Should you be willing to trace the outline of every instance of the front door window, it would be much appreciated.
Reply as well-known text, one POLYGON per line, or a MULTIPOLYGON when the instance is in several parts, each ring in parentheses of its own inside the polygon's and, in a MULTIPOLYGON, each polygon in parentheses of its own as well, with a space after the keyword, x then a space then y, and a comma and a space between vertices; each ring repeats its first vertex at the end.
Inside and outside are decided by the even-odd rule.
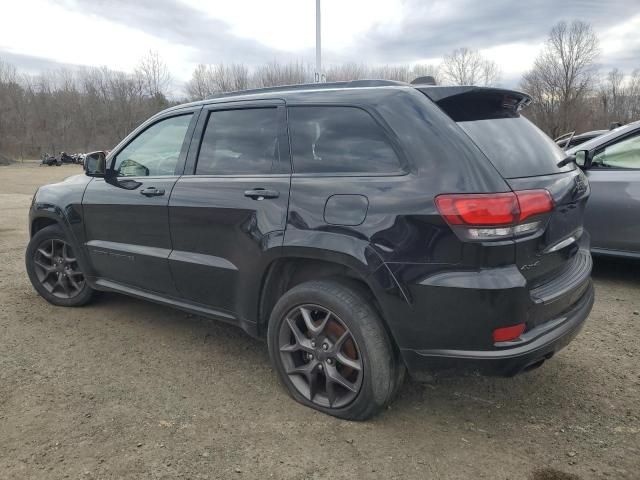
POLYGON ((114 167, 118 176, 123 177, 166 176, 175 175, 176 168, 188 128, 192 118, 192 114, 188 114, 169 118, 160 121, 147 128, 123 149, 117 155, 114 167))
POLYGON ((609 168, 620 169, 640 169, 640 134, 626 138, 618 142, 608 146, 601 150, 596 152, 592 162, 592 167, 605 169, 609 168))

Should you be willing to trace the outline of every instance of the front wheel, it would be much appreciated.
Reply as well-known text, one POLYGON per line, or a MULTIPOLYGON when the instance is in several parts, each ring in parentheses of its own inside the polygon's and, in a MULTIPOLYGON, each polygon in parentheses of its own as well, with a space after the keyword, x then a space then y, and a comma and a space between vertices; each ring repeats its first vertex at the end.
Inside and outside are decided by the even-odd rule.
POLYGON ((364 420, 376 414, 390 402, 403 376, 404 368, 395 352, 378 314, 359 285, 341 281, 324 280, 307 282, 291 289, 277 302, 270 319, 268 333, 269 354, 280 378, 293 398, 305 405, 336 417, 353 420, 364 420))
POLYGON ((49 302, 55 305, 66 306, 80 306, 90 302, 94 290, 87 283, 72 247, 66 238, 61 228, 57 225, 51 225, 37 232, 32 238, 28 245, 26 253, 26 268, 30 281, 38 293, 49 302))

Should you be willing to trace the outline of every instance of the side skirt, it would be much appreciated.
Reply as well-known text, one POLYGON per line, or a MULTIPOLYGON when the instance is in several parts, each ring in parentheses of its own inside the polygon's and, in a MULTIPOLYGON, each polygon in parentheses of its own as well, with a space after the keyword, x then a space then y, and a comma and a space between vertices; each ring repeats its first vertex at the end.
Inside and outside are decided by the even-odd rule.
POLYGON ((197 315, 202 316, 234 325, 240 326, 244 331, 253 337, 259 337, 256 323, 239 318, 230 313, 216 310, 204 305, 161 295, 156 293, 137 288, 100 278, 94 279, 89 284, 96 289, 102 291, 110 291, 168 306, 197 315))

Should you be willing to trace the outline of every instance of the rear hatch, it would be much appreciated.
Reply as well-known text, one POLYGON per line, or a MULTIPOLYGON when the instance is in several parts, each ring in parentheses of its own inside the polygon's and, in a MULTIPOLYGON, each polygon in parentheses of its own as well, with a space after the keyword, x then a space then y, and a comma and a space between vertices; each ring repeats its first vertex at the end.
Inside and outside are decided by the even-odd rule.
POLYGON ((486 156, 519 198, 523 192, 548 192, 554 205, 548 211, 529 220, 539 221, 539 227, 514 237, 516 264, 527 281, 533 301, 559 311, 576 300, 587 286, 591 265, 587 237, 582 230, 584 210, 589 194, 588 182, 582 171, 572 162, 557 166, 567 156, 551 139, 519 113, 531 100, 527 95, 509 90, 474 87, 428 87, 420 89, 459 125, 486 156))

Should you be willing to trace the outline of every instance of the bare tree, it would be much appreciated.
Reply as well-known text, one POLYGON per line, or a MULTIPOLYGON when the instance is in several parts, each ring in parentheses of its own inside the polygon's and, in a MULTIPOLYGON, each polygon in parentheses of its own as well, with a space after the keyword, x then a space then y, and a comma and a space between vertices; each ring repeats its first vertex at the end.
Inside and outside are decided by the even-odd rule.
POLYGON ((275 61, 264 64, 257 68, 253 75, 252 82, 255 87, 264 87, 286 85, 306 83, 311 81, 312 77, 312 67, 301 62, 293 62, 282 64, 275 61))
POLYGON ((209 65, 200 64, 195 69, 190 80, 186 86, 187 93, 192 100, 200 100, 208 98, 217 93, 235 91, 247 89, 250 83, 249 70, 245 65, 239 64, 223 65, 225 64, 209 65))
MULTIPOLYGON (((21 74, 11 65, 0 61, 0 152, 8 157, 37 157, 43 152, 56 153, 62 150, 69 152, 111 148, 141 122, 168 105, 169 74, 166 66, 153 51, 132 74, 102 68, 66 69, 42 72, 38 75, 21 74)), ((533 69, 523 77, 522 88, 534 96, 534 103, 524 113, 552 136, 570 129, 583 130, 608 127, 610 121, 626 122, 640 118, 640 68, 630 73, 615 69, 599 78, 595 66, 597 39, 588 25, 576 21, 569 26, 560 23, 553 29, 544 50, 537 59, 533 69)), ((494 84, 499 74, 497 66, 470 49, 460 49, 453 52, 442 66, 424 64, 408 65, 373 65, 358 63, 331 65, 326 70, 327 80, 334 81, 381 78, 410 82, 417 77, 431 75, 440 83, 459 83, 494 84)), ((273 61, 251 69, 243 64, 198 65, 185 89, 191 99, 205 99, 217 93, 256 87, 313 82, 313 67, 300 61, 284 63, 273 61)))
POLYGON ((630 120, 635 120, 640 119, 640 69, 635 69, 632 73, 628 81, 627 92, 627 96, 629 100, 629 116, 630 120))
POLYGON ((199 64, 194 71, 191 78, 186 85, 186 90, 188 95, 191 100, 203 100, 211 96, 217 92, 213 78, 213 73, 210 66, 199 64))
POLYGON ((532 107, 529 113, 539 126, 553 137, 570 130, 581 129, 581 122, 584 122, 585 100, 592 90, 596 79, 595 61, 599 53, 599 44, 598 39, 590 25, 580 21, 574 21, 569 25, 563 21, 553 27, 543 50, 535 60, 533 69, 524 75, 521 88, 535 95, 536 102, 532 107))
POLYGON ((344 81, 364 79, 378 79, 395 80, 409 83, 419 76, 432 76, 436 81, 439 77, 439 71, 437 66, 426 64, 417 64, 413 66, 407 65, 382 65, 372 66, 363 64, 349 63, 344 64, 333 65, 328 68, 326 73, 327 81, 344 81))
POLYGON ((146 92, 139 76, 113 71, 106 68, 74 69, 62 69, 44 72, 40 75, 21 75, 10 65, 0 62, 0 151, 14 157, 37 157, 44 152, 52 153, 111 148, 143 120, 166 106, 165 97, 150 97, 146 92))
POLYGON ((167 65, 160 57, 158 51, 149 51, 147 55, 141 59, 135 71, 136 75, 140 82, 143 89, 144 93, 150 97, 157 97, 161 96, 166 97, 171 83, 171 77, 167 65))
POLYGON ((464 47, 455 50, 449 54, 444 56, 440 69, 443 80, 447 83, 455 85, 481 85, 486 86, 495 85, 499 80, 501 75, 498 65, 494 62, 483 57, 479 51, 464 47))
POLYGON ((213 83, 217 92, 226 92, 242 90, 247 88, 249 84, 249 76, 248 69, 245 65, 237 64, 226 65, 224 64, 219 64, 212 67, 213 83))
POLYGON ((598 88, 598 97, 600 110, 594 116, 601 126, 605 127, 615 122, 627 123, 636 120, 640 117, 640 70, 636 69, 629 75, 617 68, 614 68, 602 79, 598 88))
POLYGON ((367 65, 352 62, 338 65, 330 65, 326 70, 326 78, 328 82, 341 81, 348 81, 362 79, 371 78, 370 69, 367 65))

